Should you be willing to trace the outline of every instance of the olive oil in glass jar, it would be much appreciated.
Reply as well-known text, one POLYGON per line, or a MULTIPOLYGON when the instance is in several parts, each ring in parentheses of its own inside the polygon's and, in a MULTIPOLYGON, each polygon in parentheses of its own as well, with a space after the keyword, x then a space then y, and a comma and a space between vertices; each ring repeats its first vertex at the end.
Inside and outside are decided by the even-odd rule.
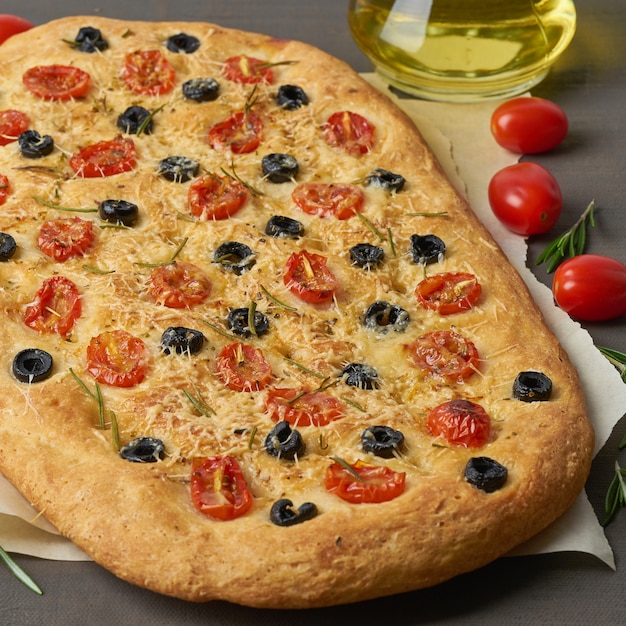
POLYGON ((575 32, 576 16, 573 0, 349 0, 349 25, 355 41, 372 62, 377 72, 400 90, 428 99, 463 102, 509 97, 526 91, 545 77, 550 67, 568 46, 575 32))

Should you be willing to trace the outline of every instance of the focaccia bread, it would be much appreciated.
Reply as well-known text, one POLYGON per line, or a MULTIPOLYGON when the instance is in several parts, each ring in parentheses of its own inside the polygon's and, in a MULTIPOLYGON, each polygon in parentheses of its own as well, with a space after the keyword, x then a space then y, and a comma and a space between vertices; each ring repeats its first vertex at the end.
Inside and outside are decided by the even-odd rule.
POLYGON ((2 362, 0 369, 0 470, 42 514, 97 562, 130 583, 193 602, 220 599, 257 607, 315 607, 358 601, 433 585, 492 561, 548 526, 575 501, 590 468, 593 438, 577 374, 506 257, 447 179, 412 122, 345 64, 305 44, 198 23, 146 23, 77 16, 55 21, 9 39, 0 49, 0 283, 2 362))

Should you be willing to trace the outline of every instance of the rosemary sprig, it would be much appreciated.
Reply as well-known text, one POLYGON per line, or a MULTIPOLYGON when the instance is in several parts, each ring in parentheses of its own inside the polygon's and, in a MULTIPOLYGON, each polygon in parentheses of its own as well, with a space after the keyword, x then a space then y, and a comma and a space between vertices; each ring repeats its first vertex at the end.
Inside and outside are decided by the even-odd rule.
POLYGON ((365 483, 365 479, 357 472, 355 468, 342 458, 336 456, 332 456, 331 459, 341 466, 355 478, 358 482, 365 483))
POLYGON ((263 285, 260 285, 260 289, 267 298, 276 305, 287 310, 296 311, 297 309, 296 307, 288 305, 279 300, 271 294, 269 292, 263 285))
POLYGON ((55 204, 47 201, 42 198, 35 196, 31 197, 38 203, 52 209, 64 211, 68 212, 87 213, 93 213, 98 211, 98 208, 85 208, 67 207, 55 204))
POLYGON ((588 226, 595 227, 594 209, 595 205, 593 199, 574 225, 550 243, 536 259, 536 266, 548 261, 547 272, 551 274, 563 260, 582 254, 584 251, 587 239, 587 230, 588 226))
POLYGON ((196 410, 200 413, 206 417, 210 417, 211 414, 215 415, 216 413, 214 409, 210 406, 208 404, 202 396, 199 390, 194 385, 194 389, 197 395, 195 396, 191 394, 188 390, 184 389, 183 388, 183 392, 187 398, 196 410))
POLYGON ((447 211, 442 211, 440 212, 411 212, 406 214, 407 216, 426 217, 445 217, 449 216, 447 211))
POLYGON ((154 118, 154 116, 164 108, 165 104, 161 105, 147 115, 140 125, 137 130, 136 135, 139 136, 146 131, 146 129, 150 123, 154 118))
POLYGON ((0 559, 8 568, 16 578, 30 589, 39 595, 43 595, 43 591, 41 589, 27 573, 18 565, 2 547, 0 547, 0 559))
POLYGON ((321 374, 310 369, 294 360, 287 357, 283 357, 287 362, 304 372, 314 377, 322 380, 326 380, 328 378, 322 374, 321 374))
POLYGON ((355 214, 363 223, 381 242, 385 242, 387 239, 373 223, 367 218, 357 211, 355 214))
POLYGON ((619 372, 623 381, 626 382, 626 353, 625 353, 612 349, 601 346, 596 346, 601 353, 614 365, 619 372))
POLYGON ((184 238, 178 246, 168 261, 158 263, 154 263, 138 262, 135 264, 143 267, 147 267, 152 268, 164 266, 173 264, 175 260, 182 250, 188 241, 188 238, 184 238))
POLYGON ((602 526, 606 526, 612 521, 618 510, 626 505, 626 484, 625 480, 626 474, 626 469, 622 469, 617 461, 615 463, 615 471, 605 497, 605 517, 602 522, 602 526))

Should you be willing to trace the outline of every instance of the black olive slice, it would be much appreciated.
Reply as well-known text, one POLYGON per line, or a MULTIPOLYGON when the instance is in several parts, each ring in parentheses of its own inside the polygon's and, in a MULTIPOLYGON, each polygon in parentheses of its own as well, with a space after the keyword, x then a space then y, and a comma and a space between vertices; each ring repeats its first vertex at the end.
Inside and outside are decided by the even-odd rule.
POLYGON ((278 106, 287 110, 295 110, 301 107, 309 104, 309 99, 306 93, 301 87, 294 85, 286 84, 279 87, 275 100, 278 106))
POLYGON ((40 382, 46 379, 51 375, 53 366, 53 358, 49 353, 41 349, 35 348, 31 348, 20 351, 13 360, 12 371, 14 376, 19 382, 30 383, 40 382))
POLYGON ((525 371, 519 373, 516 378, 513 385, 513 397, 518 400, 526 402, 543 401, 549 400, 552 390, 552 381, 548 376, 540 372, 534 371, 525 371))
POLYGON ((170 52, 179 53, 185 53, 187 54, 195 52, 200 46, 200 40, 194 36, 183 33, 179 33, 168 38, 165 43, 166 47, 170 52))
POLYGON ((7 261, 14 256, 17 249, 17 245, 15 240, 13 236, 7 233, 0 232, 0 261, 7 261))
POLYGON ((179 354, 187 353, 192 354, 198 353, 201 350, 205 340, 205 337, 201 331, 181 326, 169 327, 162 333, 160 344, 162 349, 165 354, 169 354, 172 350, 179 354))
POLYGON ((35 130, 26 130, 18 136, 18 143, 22 156, 29 158, 41 158, 50 154, 54 148, 54 139, 49 135, 42 136, 35 130))
POLYGON ((120 453, 121 457, 128 461, 142 463, 153 463, 163 459, 164 455, 164 443, 159 439, 148 437, 138 437, 127 444, 120 449, 120 453))
POLYGON ((360 243, 352 247, 349 251, 351 262, 355 265, 364 269, 369 270, 379 265, 384 260, 384 252, 383 248, 367 243, 360 243))
POLYGON ((297 510, 294 506, 291 500, 284 498, 275 502, 270 509, 270 521, 279 526, 291 526, 314 518, 318 512, 316 505, 310 502, 305 502, 297 510))
POLYGON ((341 373, 340 376, 347 385, 369 390, 378 388, 378 373, 374 368, 368 365, 359 363, 351 363, 346 366, 341 373))
POLYGON ((391 458, 397 452, 404 442, 404 435, 399 431, 386 426, 376 425, 369 427, 362 432, 361 437, 361 442, 363 450, 383 458, 391 458))
POLYGON ((123 113, 118 116, 116 123, 118 129, 127 134, 137 134, 141 127, 143 134, 151 134, 153 127, 153 123, 150 112, 142 106, 134 105, 127 108, 123 113))
POLYGON ((410 321, 410 317, 407 311, 398 305, 390 303, 386 301, 377 301, 369 306, 364 315, 363 321, 366 328, 385 334, 392 330, 395 332, 404 332, 410 321))
POLYGON ((278 238, 291 238, 296 239, 302 237, 304 233, 304 225, 299 221, 289 217, 275 215, 270 218, 267 223, 265 229, 265 234, 278 238))
POLYGON ((488 457, 476 457, 470 459, 465 467, 464 474, 466 480, 473 486, 487 493, 491 493, 499 489, 506 483, 508 472, 506 468, 496 461, 488 457))
POLYGON ((108 42, 103 38, 100 30, 93 27, 81 27, 74 41, 76 45, 75 47, 82 52, 89 53, 94 53, 97 51, 104 51, 109 47, 108 42))
POLYGON ((127 226, 131 226, 135 224, 138 218, 138 207, 136 204, 123 200, 108 199, 103 201, 99 204, 99 215, 102 220, 112 223, 127 226))
POLYGON ((159 162, 158 169, 158 173, 164 178, 173 182, 182 183, 186 182, 197 175, 199 170, 200 165, 197 161, 183 156, 171 156, 163 159, 159 162))
POLYGON ((292 155, 280 153, 273 153, 262 157, 262 171, 264 176, 271 182, 279 184, 292 181, 298 173, 299 169, 298 161, 292 155))
POLYGON ((183 83, 182 88, 183 97, 196 102, 204 102, 213 101, 218 97, 220 86, 217 80, 210 78, 194 78, 183 83))
POLYGON ((440 262, 445 252, 445 244, 440 238, 433 234, 423 235, 413 234, 410 238, 410 245, 412 257, 414 262, 419 265, 426 265, 436 262, 440 262))
POLYGON ((290 424, 286 421, 281 421, 269 432, 265 440, 264 445, 266 452, 272 456, 278 457, 282 459, 293 460, 305 451, 305 445, 301 435, 297 430, 291 428, 290 424))
MULTIPOLYGON (((227 323, 230 330, 236 335, 244 337, 248 337, 252 335, 251 329, 249 324, 250 308, 235 308, 230 311, 227 317, 227 323)), ((258 311, 254 311, 253 317, 254 333, 257 335, 261 335, 268 331, 269 327, 269 321, 266 315, 258 311)))
POLYGON ((366 178, 365 184, 384 189, 388 191, 399 192, 403 189, 405 183, 405 179, 401 174, 394 173, 382 168, 376 168, 366 178))
POLYGON ((220 264, 223 268, 236 274, 240 275, 246 272, 256 263, 255 254, 247 245, 237 242, 226 242, 218 247, 215 251, 213 257, 213 262, 220 264))

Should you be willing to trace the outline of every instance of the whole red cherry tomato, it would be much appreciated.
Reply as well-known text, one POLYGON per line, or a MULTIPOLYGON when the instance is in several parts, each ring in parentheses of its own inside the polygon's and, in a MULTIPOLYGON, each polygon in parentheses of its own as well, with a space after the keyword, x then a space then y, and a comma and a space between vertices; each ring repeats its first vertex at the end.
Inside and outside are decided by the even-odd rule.
POLYGON ((0 14, 0 44, 10 37, 21 32, 31 29, 34 25, 23 18, 9 14, 0 14))
POLYGON ((532 154, 544 152, 552 149, 561 143, 567 134, 569 123, 565 112, 556 104, 548 100, 537 97, 520 97, 505 102, 495 109, 491 118, 491 131, 498 144, 511 151, 526 154, 532 154))
POLYGON ((564 261, 555 271, 552 289, 557 305, 575 318, 586 321, 600 321, 612 319, 626 314, 626 266, 618 260, 606 256, 591 254, 583 254, 564 261))
POLYGON ((491 179, 488 189, 489 202, 494 213, 505 226, 515 233, 526 236, 544 233, 550 230, 558 220, 562 209, 562 194, 557 182, 550 172, 538 164, 531 162, 521 162, 501 169, 491 179))

